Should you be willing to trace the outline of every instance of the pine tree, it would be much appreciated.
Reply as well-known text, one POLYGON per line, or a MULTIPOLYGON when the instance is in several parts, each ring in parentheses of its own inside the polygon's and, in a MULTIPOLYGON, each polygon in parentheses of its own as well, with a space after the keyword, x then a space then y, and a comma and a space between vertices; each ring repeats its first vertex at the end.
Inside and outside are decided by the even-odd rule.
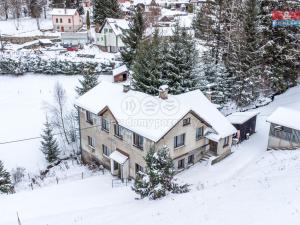
POLYGON ((297 37, 300 31, 300 27, 272 27, 271 10, 294 10, 300 8, 300 2, 296 0, 285 1, 273 0, 259 0, 259 33, 258 33, 261 64, 261 74, 265 87, 270 87, 271 91, 276 93, 280 93, 284 91, 289 87, 296 85, 298 76, 297 65, 300 58, 299 41, 297 37))
POLYGON ((10 175, 4 168, 3 162, 0 159, 0 193, 12 193, 13 191, 13 186, 11 180, 10 175))
POLYGON ((81 80, 79 80, 80 86, 78 87, 76 87, 76 91, 78 94, 80 96, 84 94, 88 91, 94 87, 98 84, 98 76, 92 72, 91 68, 85 70, 85 74, 83 75, 83 79, 81 80))
POLYGON ((168 50, 163 54, 165 54, 164 58, 166 65, 164 69, 164 78, 165 82, 169 87, 169 92, 173 94, 180 94, 190 90, 193 90, 197 88, 197 77, 194 72, 195 64, 195 60, 197 56, 197 51, 196 53, 194 42, 191 36, 182 28, 180 28, 178 22, 174 29, 173 34, 168 45, 168 50))
POLYGON ((121 18, 122 16, 122 12, 121 12, 119 4, 117 0, 95 0, 94 5, 94 14, 93 12, 94 18, 94 22, 100 25, 102 25, 106 18, 121 18))
POLYGON ((165 196, 169 192, 178 193, 182 193, 190 191, 187 184, 180 186, 173 181, 174 173, 173 161, 170 157, 169 153, 169 149, 165 146, 157 151, 155 151, 152 149, 148 152, 145 158, 146 164, 146 172, 139 172, 136 179, 134 184, 133 189, 136 193, 140 195, 141 198, 149 197, 151 199, 157 199, 165 196))
POLYGON ((90 16, 89 11, 87 11, 86 18, 86 24, 87 30, 90 30, 90 24, 91 26, 90 21, 90 16))
POLYGON ((41 151, 45 154, 46 160, 50 163, 54 162, 59 159, 58 158, 60 151, 56 140, 53 135, 53 130, 50 123, 49 124, 48 119, 46 119, 45 128, 43 131, 43 134, 41 135, 42 139, 41 144, 41 151))
POLYGON ((134 65, 133 66, 133 85, 136 90, 152 95, 158 95, 158 91, 160 86, 162 85, 161 81, 162 73, 160 69, 160 65, 162 61, 160 59, 161 55, 160 50, 160 42, 157 30, 151 40, 147 40, 143 42, 139 45, 134 65))
POLYGON ((145 29, 145 22, 143 16, 142 9, 138 6, 134 12, 134 14, 132 20, 129 24, 129 30, 125 30, 123 35, 122 40, 125 46, 125 48, 121 50, 121 54, 123 61, 129 69, 132 66, 134 58, 135 58, 137 49, 140 42, 142 41, 145 29))

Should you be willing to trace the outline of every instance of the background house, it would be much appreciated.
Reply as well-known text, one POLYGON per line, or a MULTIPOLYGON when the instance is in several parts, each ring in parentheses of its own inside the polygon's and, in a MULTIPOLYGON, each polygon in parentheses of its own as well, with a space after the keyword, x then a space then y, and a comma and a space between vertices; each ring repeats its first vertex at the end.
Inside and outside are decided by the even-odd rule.
POLYGON ((231 153, 232 135, 236 133, 236 130, 229 122, 205 96, 198 90, 178 95, 169 95, 167 91, 167 87, 161 87, 159 96, 152 96, 139 92, 130 89, 128 85, 121 85, 105 82, 101 82, 100 84, 76 100, 80 118, 82 159, 88 163, 95 161, 103 165, 111 170, 113 175, 117 175, 121 178, 135 177, 137 172, 146 168, 144 157, 151 148, 158 149, 166 145, 170 150, 170 156, 174 161, 176 170, 179 171, 189 167, 209 154, 222 158, 231 153))
POLYGON ((300 112, 289 108, 279 107, 269 116, 267 120, 270 124, 270 128, 268 144, 268 149, 278 149, 282 150, 289 149, 296 149, 300 148, 300 112))
POLYGON ((101 50, 109 52, 117 52, 122 48, 124 47, 124 44, 121 38, 123 34, 123 31, 129 29, 129 23, 127 20, 123 19, 119 19, 107 18, 104 23, 100 29, 98 33, 96 33, 96 43, 100 48, 101 50))
POLYGON ((53 8, 51 13, 52 17, 52 20, 53 28, 55 31, 64 32, 75 32, 79 30, 82 27, 83 23, 82 17, 79 14, 77 10, 77 9, 57 8, 53 8))

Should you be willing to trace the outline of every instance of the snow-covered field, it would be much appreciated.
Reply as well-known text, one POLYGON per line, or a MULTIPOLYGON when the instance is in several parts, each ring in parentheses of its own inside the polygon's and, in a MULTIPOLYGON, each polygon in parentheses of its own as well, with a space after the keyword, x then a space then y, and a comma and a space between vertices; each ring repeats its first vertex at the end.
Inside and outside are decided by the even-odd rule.
MULTIPOLYGON (((132 192, 129 186, 110 187, 112 178, 108 173, 81 179, 51 185, 33 190, 21 191, 15 194, 0 196, 0 225, 17 224, 16 212, 18 212, 22 225, 62 225, 135 224, 150 225, 154 224, 163 225, 168 224, 181 225, 185 224, 226 225, 280 225, 285 224, 292 225, 300 224, 300 151, 266 151, 268 131, 269 126, 266 122, 266 117, 279 106, 285 106, 300 110, 300 86, 288 90, 285 94, 275 98, 274 102, 264 107, 257 109, 260 113, 258 117, 257 132, 248 140, 233 149, 234 153, 220 163, 211 166, 206 163, 199 163, 178 175, 178 179, 192 184, 190 193, 179 195, 171 195, 158 201, 140 200, 135 200, 136 195, 132 192)), ((49 101, 55 80, 59 80, 65 87, 70 99, 74 99, 74 86, 76 86, 78 77, 27 75, 23 77, 0 77, 0 141, 39 135, 44 119, 44 112, 41 108, 43 101, 49 101)), ((34 169, 42 166, 42 156, 38 149, 39 141, 26 143, 0 146, 0 159, 4 159, 5 167, 12 168, 19 164, 34 169)))
MULTIPOLYGON (((39 31, 37 27, 36 20, 32 18, 28 17, 24 18, 22 18, 18 20, 16 19, 11 19, 11 18, 6 21, 4 20, 0 21, 0 33, 5 35, 18 36, 24 37, 27 36, 44 35, 46 34, 40 31, 39 31)), ((41 18, 40 21, 40 26, 42 30, 46 30, 51 29, 53 28, 51 19, 51 15, 50 17, 49 14, 47 19, 41 18)), ((47 35, 57 36, 61 36, 59 34, 55 34, 47 31, 47 35)))

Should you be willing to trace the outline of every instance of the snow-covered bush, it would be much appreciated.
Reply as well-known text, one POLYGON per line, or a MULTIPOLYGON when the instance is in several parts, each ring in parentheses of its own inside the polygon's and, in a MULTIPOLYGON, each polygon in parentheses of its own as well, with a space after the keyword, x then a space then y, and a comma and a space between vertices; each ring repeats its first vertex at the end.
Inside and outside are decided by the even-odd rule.
POLYGON ((152 149, 148 152, 145 158, 146 164, 146 168, 145 172, 140 171, 138 174, 133 187, 132 188, 136 193, 140 195, 141 198, 149 197, 151 199, 157 199, 166 196, 168 192, 175 193, 185 193, 189 191, 189 184, 180 185, 174 182, 174 170, 173 161, 170 157, 169 153, 169 149, 165 146, 157 151, 155 151, 152 149))
POLYGON ((12 183, 15 185, 21 182, 25 175, 25 168, 21 167, 16 167, 18 168, 13 169, 11 172, 12 183))

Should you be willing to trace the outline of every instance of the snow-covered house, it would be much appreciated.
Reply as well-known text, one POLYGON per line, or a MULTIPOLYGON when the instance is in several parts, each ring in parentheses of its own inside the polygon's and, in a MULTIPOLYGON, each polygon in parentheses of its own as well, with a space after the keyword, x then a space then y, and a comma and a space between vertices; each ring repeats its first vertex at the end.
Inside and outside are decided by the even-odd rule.
POLYGON ((53 29, 56 31, 63 32, 75 32, 79 30, 83 25, 83 20, 78 11, 76 10, 78 9, 58 8, 53 8, 51 12, 52 18, 53 29))
POLYGON ((170 155, 174 161, 176 170, 180 171, 190 166, 204 157, 209 153, 217 158, 223 158, 231 153, 232 137, 237 131, 230 123, 204 95, 200 90, 196 90, 178 95, 169 95, 167 87, 161 87, 159 96, 151 96, 137 91, 131 90, 128 84, 123 85, 105 82, 101 83, 82 96, 77 99, 75 103, 78 109, 79 115, 81 132, 80 134, 82 157, 86 163, 96 161, 110 169, 112 174, 122 178, 135 177, 137 172, 145 169, 145 157, 150 148, 158 149, 166 145, 170 150, 170 155))
POLYGON ((120 49, 124 47, 124 44, 121 38, 123 34, 123 31, 129 29, 129 23, 126 19, 121 19, 107 18, 100 29, 98 33, 96 33, 96 43, 103 51, 112 52, 118 52, 120 49))
POLYGON ((289 108, 279 107, 267 118, 267 122, 271 123, 270 128, 268 144, 268 149, 278 149, 282 150, 289 149, 300 149, 300 112, 289 108))

